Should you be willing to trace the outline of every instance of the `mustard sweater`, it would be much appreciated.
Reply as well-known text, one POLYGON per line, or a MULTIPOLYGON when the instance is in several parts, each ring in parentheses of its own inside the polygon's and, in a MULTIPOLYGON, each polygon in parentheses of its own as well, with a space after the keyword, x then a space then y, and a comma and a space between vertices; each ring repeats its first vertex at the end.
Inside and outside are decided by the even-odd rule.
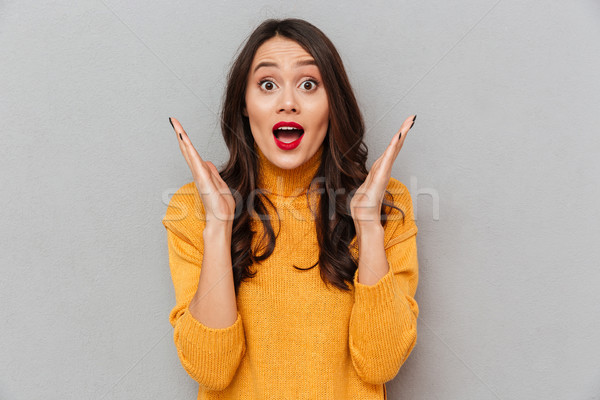
MULTIPOLYGON (((204 215, 202 201, 193 181, 184 185, 172 196, 162 222, 167 231, 169 262, 175 293, 176 304, 168 317, 174 329, 174 341, 182 366, 199 385, 198 399, 387 399, 385 383, 394 378, 416 344, 418 307, 414 298, 418 282, 417 227, 414 221, 411 198, 406 186, 392 177, 387 188, 394 196, 394 202, 407 214, 403 225, 399 211, 394 209, 385 227, 384 246, 390 269, 375 285, 364 285, 357 281, 358 268, 354 276, 352 291, 343 291, 332 285, 326 286, 320 276, 318 266, 306 271, 296 270, 292 265, 304 268, 314 264, 319 256, 314 221, 306 197, 306 191, 320 164, 323 147, 308 162, 293 170, 283 170, 269 162, 255 144, 259 162, 259 187, 269 190, 268 198, 277 206, 281 219, 281 224, 273 212, 271 219, 275 233, 280 229, 274 252, 268 259, 251 267, 258 272, 255 277, 241 283, 237 298, 238 316, 234 324, 225 328, 209 328, 193 318, 187 307, 197 289, 202 266, 204 215)), ((252 227, 259 230, 253 241, 255 245, 263 233, 259 221, 252 227)), ((349 249, 355 257, 359 256, 355 237, 349 249)))

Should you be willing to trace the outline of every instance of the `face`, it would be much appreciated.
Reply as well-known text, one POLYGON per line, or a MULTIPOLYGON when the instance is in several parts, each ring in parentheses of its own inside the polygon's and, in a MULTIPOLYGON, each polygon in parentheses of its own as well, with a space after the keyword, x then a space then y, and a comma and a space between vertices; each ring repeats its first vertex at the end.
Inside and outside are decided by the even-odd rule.
MULTIPOLYGON (((322 144, 327 132, 329 120, 329 107, 326 92, 323 86, 320 71, 314 63, 314 58, 293 40, 277 37, 273 37, 262 44, 256 52, 248 75, 245 99, 244 115, 248 117, 252 134, 257 145, 269 161, 281 168, 292 169, 301 165, 312 157, 322 144), (291 122, 299 124, 303 130, 301 140, 295 148, 285 149, 278 146, 273 129, 276 124, 281 122, 291 122)), ((279 141, 290 142, 297 137, 299 132, 290 132, 278 131, 279 141)))

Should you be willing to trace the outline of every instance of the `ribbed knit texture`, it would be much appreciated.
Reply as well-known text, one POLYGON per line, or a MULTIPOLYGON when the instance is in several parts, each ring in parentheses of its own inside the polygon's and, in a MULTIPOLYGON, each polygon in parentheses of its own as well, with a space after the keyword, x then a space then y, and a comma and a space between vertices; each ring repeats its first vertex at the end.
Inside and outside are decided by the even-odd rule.
MULTIPOLYGON (((257 275, 241 284, 237 298, 238 315, 234 325, 219 329, 208 328, 192 317, 187 308, 197 289, 201 268, 204 247, 202 233, 205 225, 202 201, 193 182, 183 185, 173 196, 162 221, 167 230, 170 269, 175 290, 176 304, 168 317, 174 329, 174 342, 183 367, 191 377, 199 383, 198 399, 385 399, 384 383, 394 378, 416 344, 418 307, 414 297, 418 285, 417 227, 414 221, 411 197, 406 187, 394 178, 390 179, 387 189, 393 194, 395 204, 403 210, 406 216, 403 224, 399 211, 393 210, 385 227, 384 246, 390 269, 374 286, 357 283, 358 269, 355 274, 351 292, 343 291, 322 281, 318 267, 305 271, 294 269, 309 267, 317 261, 319 252, 313 216, 308 206, 306 191, 320 164, 322 148, 308 161, 294 170, 284 170, 270 163, 255 145, 259 162, 259 185, 267 191, 269 199, 276 205, 281 221, 277 221, 276 213, 269 211, 275 234, 279 232, 274 253, 266 261, 252 266, 257 275)), ((260 232, 254 237, 253 246, 258 245, 262 231, 261 224, 255 219, 252 227, 260 232)), ((354 256, 359 256, 355 239, 349 248, 354 256)))

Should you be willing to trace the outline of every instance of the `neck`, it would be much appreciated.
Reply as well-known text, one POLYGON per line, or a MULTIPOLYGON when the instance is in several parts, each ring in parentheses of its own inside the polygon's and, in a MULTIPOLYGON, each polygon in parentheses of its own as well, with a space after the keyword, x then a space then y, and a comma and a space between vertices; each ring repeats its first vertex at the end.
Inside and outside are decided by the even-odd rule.
POLYGON ((305 194, 321 163, 321 158, 323 150, 323 145, 317 151, 311 158, 301 165, 293 169, 283 169, 270 162, 254 142, 254 147, 257 154, 258 166, 258 187, 267 191, 267 194, 275 194, 281 196, 294 197, 305 194))

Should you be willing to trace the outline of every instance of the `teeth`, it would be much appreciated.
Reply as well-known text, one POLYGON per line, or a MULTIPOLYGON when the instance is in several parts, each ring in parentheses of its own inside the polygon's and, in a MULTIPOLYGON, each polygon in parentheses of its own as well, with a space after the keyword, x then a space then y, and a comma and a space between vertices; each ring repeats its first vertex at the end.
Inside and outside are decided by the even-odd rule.
POLYGON ((278 130, 297 130, 297 128, 289 127, 285 126, 283 127, 279 127, 278 130))

